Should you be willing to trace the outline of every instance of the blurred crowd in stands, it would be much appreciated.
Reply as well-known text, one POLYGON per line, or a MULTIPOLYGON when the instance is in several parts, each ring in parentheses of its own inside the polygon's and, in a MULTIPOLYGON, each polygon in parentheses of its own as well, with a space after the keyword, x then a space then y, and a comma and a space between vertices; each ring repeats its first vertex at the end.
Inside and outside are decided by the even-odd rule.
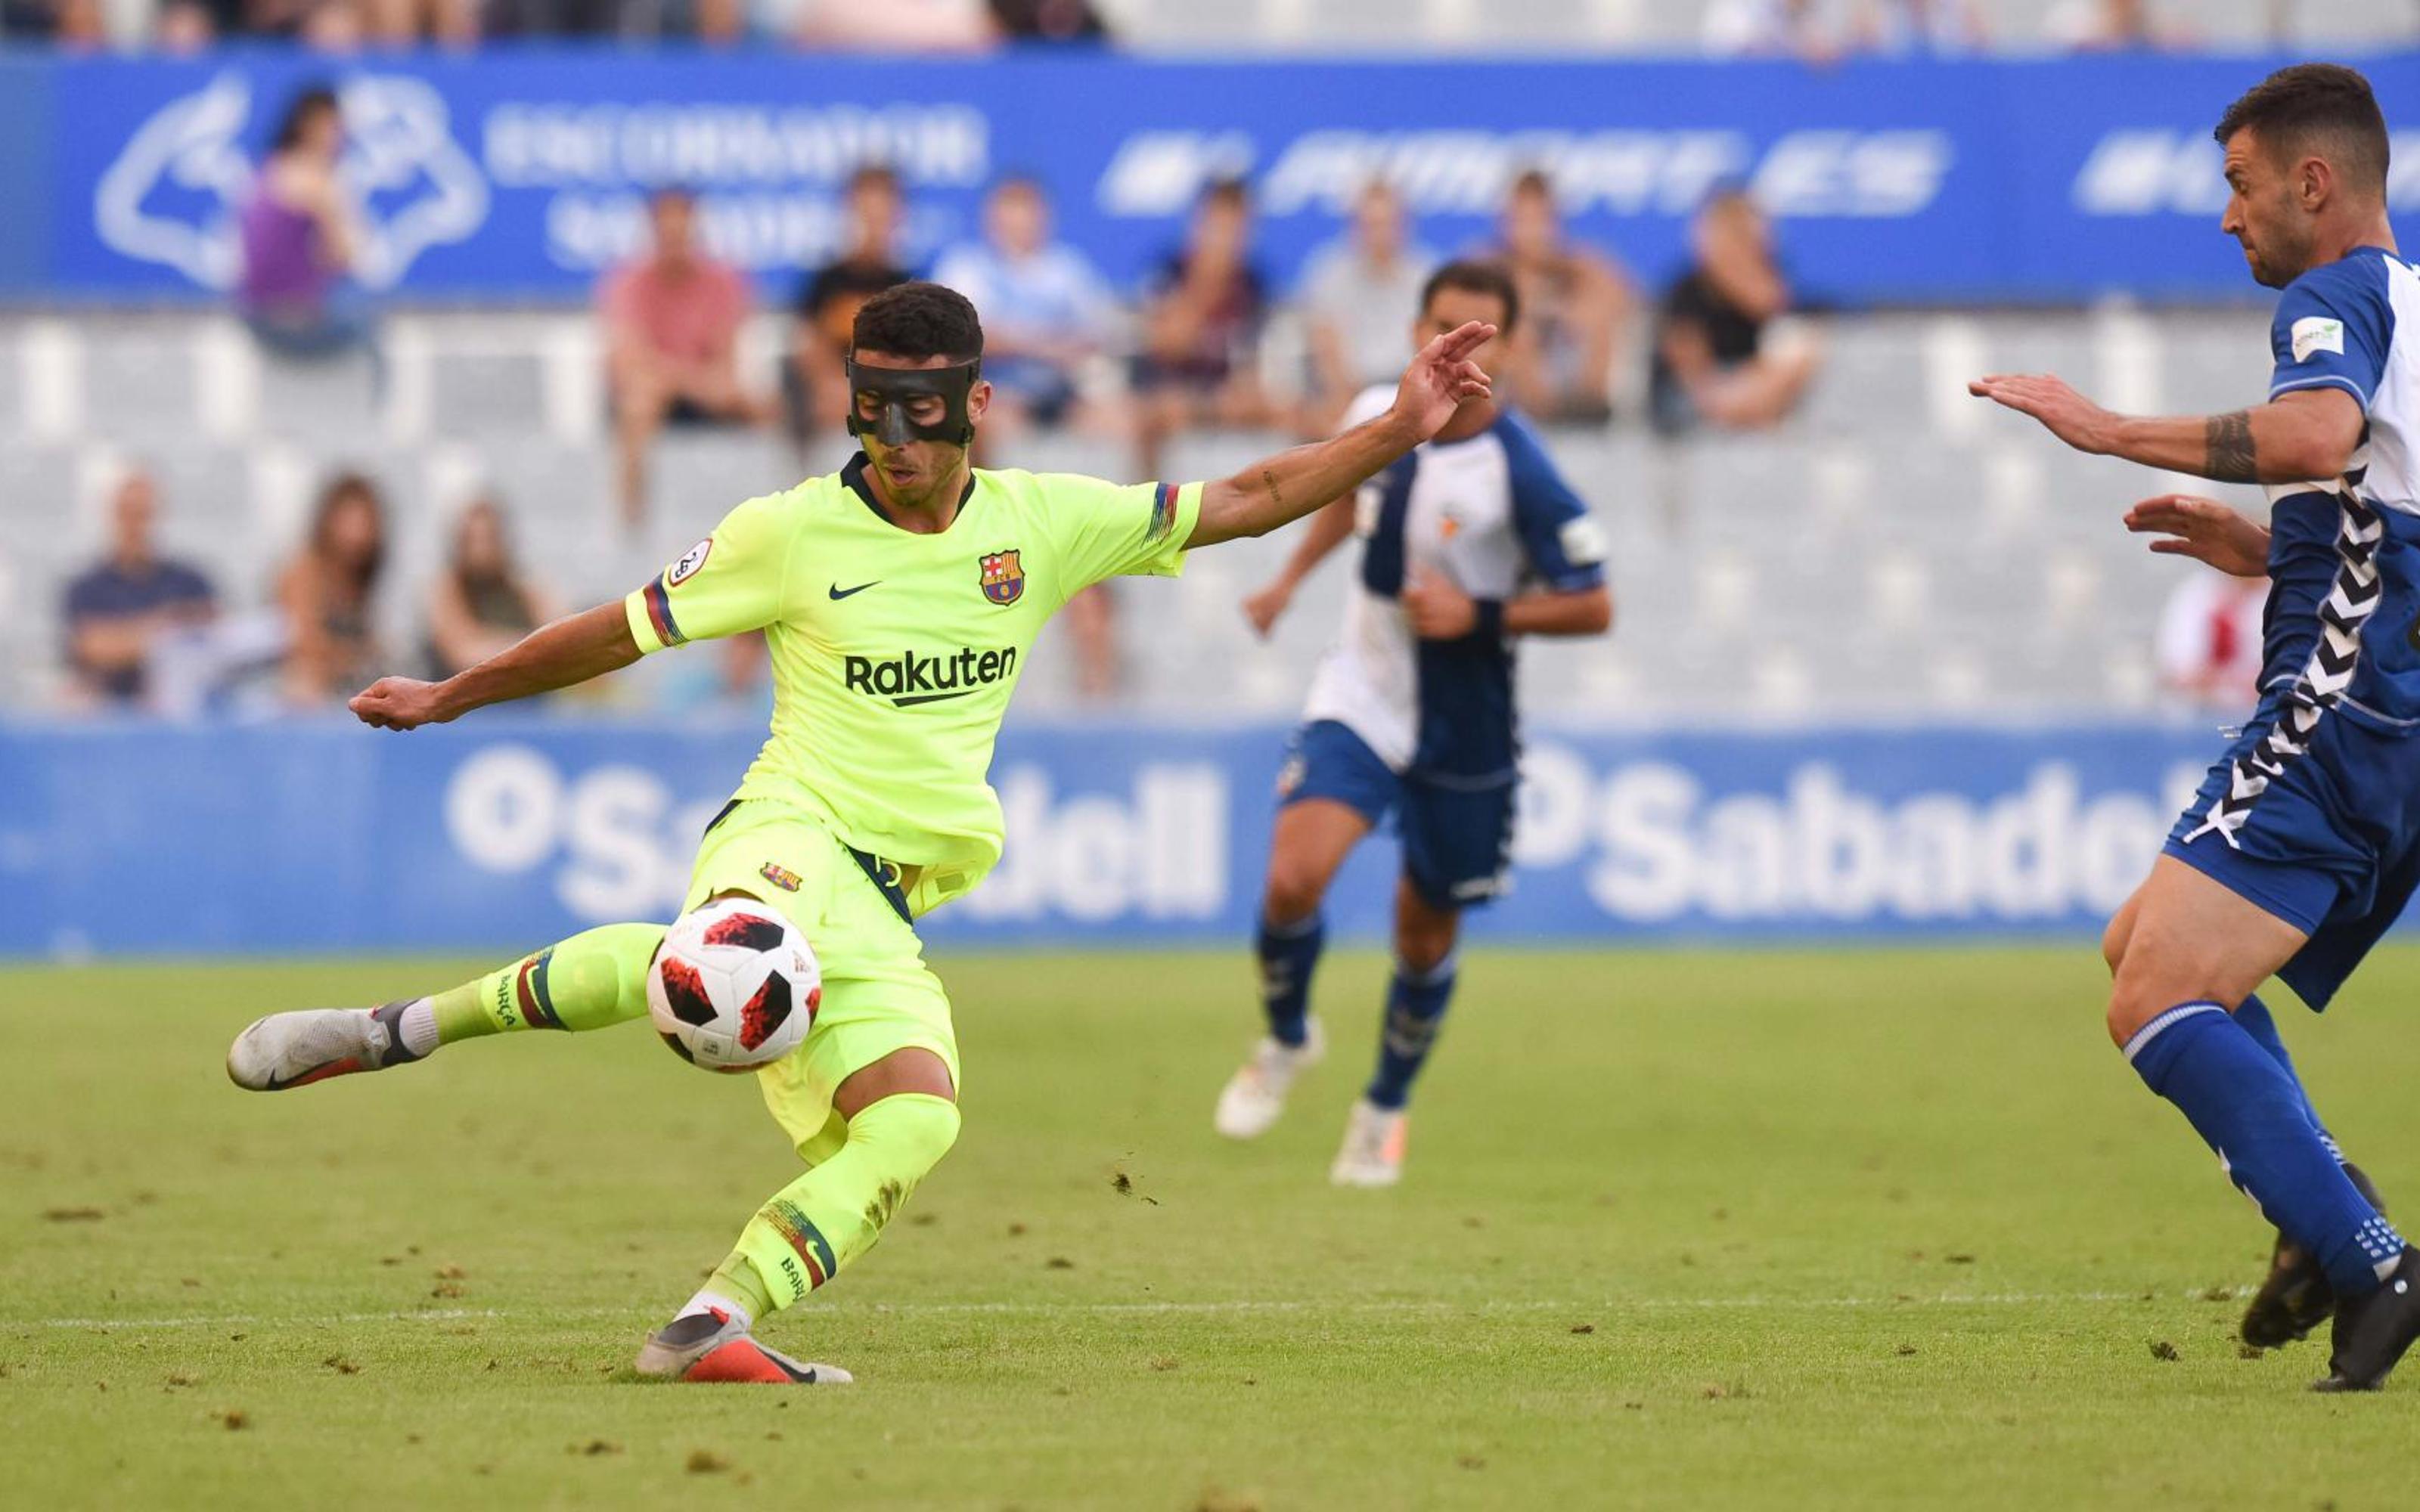
MULTIPOLYGON (((813 49, 967 54, 1021 43, 1101 45, 1123 32, 1120 0, 0 0, 0 40, 192 53, 226 40, 282 39, 337 54, 375 46, 473 46, 482 39, 546 37, 796 45, 813 49)), ((2192 48, 2203 44, 2190 0, 2048 0, 2037 36, 1995 36, 1981 0, 1686 0, 1700 7, 1699 43, 1716 56, 1794 56, 1823 63, 1858 55, 1962 54, 2009 46, 2089 51, 2192 48)), ((2279 39, 2332 0, 2264 0, 2267 27, 2279 39)), ((1209 0, 1249 10, 1255 0, 1209 0)), ((1406 0, 1407 23, 1418 23, 1417 6, 1406 0)))
POLYGON ((107 543, 100 560, 70 580, 62 598, 62 627, 71 702, 87 707, 126 706, 181 716, 211 707, 308 707, 340 701, 391 671, 442 678, 494 654, 563 609, 526 575, 516 554, 504 511, 493 499, 474 497, 452 518, 450 547, 416 616, 423 637, 416 646, 388 646, 381 638, 380 593, 389 553, 390 516, 378 483, 362 473, 339 472, 319 487, 302 543, 276 571, 270 604, 257 609, 227 605, 202 570, 162 554, 157 540, 163 501, 156 478, 139 463, 124 470, 110 495, 107 543))
MULTIPOLYGON (((778 428, 796 443, 802 463, 843 433, 849 397, 838 380, 853 316, 868 297, 911 277, 930 276, 969 295, 986 325, 985 372, 999 396, 978 447, 979 463, 1008 464, 1031 432, 1072 426, 1131 455, 1131 477, 1158 478, 1170 440, 1192 429, 1252 428, 1302 437, 1326 433, 1362 387, 1393 381, 1410 352, 1419 287, 1440 259, 1388 183, 1373 179, 1287 298, 1254 255, 1252 193, 1243 180, 1214 182, 1144 283, 1122 299, 1084 251, 1055 236, 1048 193, 1032 177, 1003 177, 984 199, 978 234, 920 266, 902 245, 908 196, 897 174, 877 162, 856 169, 840 193, 845 228, 830 262, 799 272, 778 370, 751 372, 741 360, 742 332, 757 312, 755 285, 706 247, 697 201, 684 189, 659 190, 648 204, 646 246, 599 280, 596 294, 623 530, 635 538, 647 519, 650 451, 665 426, 778 428), (1291 310, 1295 341, 1281 352, 1266 343, 1280 309, 1291 310)), ((323 703, 407 661, 442 675, 539 622, 552 607, 514 563, 503 502, 478 499, 459 517, 450 565, 425 609, 423 646, 380 646, 373 629, 388 522, 376 479, 349 473, 327 483, 303 547, 279 579, 274 614, 222 620, 201 576, 151 551, 156 486, 137 471, 118 487, 110 553, 69 591, 65 636, 77 689, 85 699, 180 710, 275 661, 277 688, 292 703, 323 703)), ((1661 295, 1645 296, 1616 255, 1569 234, 1547 175, 1531 170, 1508 186, 1495 237, 1461 253, 1501 261, 1521 293, 1521 321, 1507 347, 1504 390, 1513 404, 1550 424, 1593 426, 1637 421, 1671 434, 1701 426, 1759 429, 1785 419, 1817 371, 1818 347, 1801 324, 1767 219, 1736 189, 1710 196, 1693 224, 1694 264, 1661 295)), ((345 142, 337 97, 315 86, 293 99, 272 135, 239 219, 243 260, 234 303, 270 362, 305 363, 377 351, 376 321, 345 274, 360 239, 335 168, 345 142)), ((1097 593, 1071 614, 1082 690, 1099 697, 1117 691, 1109 594, 1097 593)))
MULTIPOLYGON (((1506 186, 1493 235, 1478 247, 1434 246, 1388 181, 1373 178, 1291 289, 1276 287, 1254 253, 1251 185, 1219 180, 1202 193, 1182 236, 1137 288, 1113 288, 1083 248, 1058 239, 1045 185, 1012 174, 989 188, 975 234, 923 262, 908 250, 908 190, 890 167, 868 162, 840 190, 844 231, 829 262, 799 271, 778 366, 752 372, 740 355, 758 285, 711 252, 695 198, 667 187, 648 203, 646 246, 600 279, 596 291, 622 526, 634 539, 647 519, 650 450, 667 425, 778 429, 809 459, 841 433, 850 399, 838 381, 853 315, 869 296, 911 277, 931 277, 969 295, 987 328, 986 375, 999 393, 976 459, 1007 465, 1030 433, 1067 426, 1130 455, 1133 478, 1159 477, 1171 439, 1202 427, 1324 435, 1365 385, 1391 382, 1407 354, 1417 290, 1445 255, 1487 257, 1506 267, 1521 296, 1520 328, 1507 347, 1502 393, 1548 424, 1752 431, 1785 423, 1821 375, 1823 349, 1798 305, 1771 223, 1743 190, 1716 191, 1695 212, 1689 264, 1662 289, 1641 288, 1617 252, 1570 232, 1547 173, 1523 172, 1506 186)), ((326 481, 304 542, 279 576, 272 610, 228 616, 202 575, 153 551, 157 485, 138 468, 116 486, 108 552, 66 592, 63 640, 75 694, 85 702, 186 710, 238 685, 301 705, 338 700, 376 671, 415 664, 442 676, 526 631, 558 608, 515 560, 505 500, 473 499, 448 527, 453 548, 419 615, 421 644, 380 645, 376 628, 389 521, 377 479, 350 473, 326 481)), ((243 261, 234 303, 269 361, 303 363, 378 351, 377 319, 347 275, 360 241, 337 166, 346 140, 337 95, 318 86, 295 97, 271 137, 239 220, 243 261)), ((178 0, 161 13, 162 35, 314 34, 342 9, 348 36, 461 38, 498 30, 619 30, 642 5, 670 30, 762 26, 772 8, 708 0, 178 0)), ((1704 42, 1713 52, 1831 58, 1854 51, 1956 50, 1990 42, 1967 0, 1713 0, 1704 42)), ((1025 34, 1097 38, 1101 23, 1084 0, 888 0, 880 7, 789 0, 775 29, 822 41, 958 48, 1025 34)), ((2169 640, 2170 685, 2181 692, 2234 685, 2229 663, 2257 642, 2226 629, 2242 607, 2212 586, 2212 602, 2179 606, 2169 640)), ((2075 1, 2075 46, 2148 46, 2185 40, 2140 0, 2075 1)), ((1118 685, 1107 595, 1094 594, 1072 617, 1084 691, 1108 696, 1118 685)), ((98 24, 92 0, 0 0, 10 31, 49 24, 65 37, 98 24)), ((717 667, 716 694, 748 694, 756 660, 744 645, 717 667)))
POLYGON ((811 48, 968 54, 1020 42, 1094 43, 1107 39, 1108 31, 1090 0, 0 0, 0 42, 49 42, 75 49, 116 47, 190 54, 224 41, 285 40, 337 55, 368 47, 474 45, 484 39, 551 38, 785 42, 811 48))

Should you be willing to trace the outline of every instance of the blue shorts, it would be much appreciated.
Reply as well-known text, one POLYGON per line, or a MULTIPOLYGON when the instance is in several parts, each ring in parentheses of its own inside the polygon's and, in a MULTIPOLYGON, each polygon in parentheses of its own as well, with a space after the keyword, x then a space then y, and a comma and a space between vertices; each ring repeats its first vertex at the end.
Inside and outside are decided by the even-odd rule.
POLYGON ((2237 762, 2257 750, 2277 726, 2279 701, 2267 696, 2242 734, 2211 769, 2163 849, 2265 911, 2310 935, 2308 941, 2277 974, 2314 1010, 2321 1010, 2401 913, 2420 883, 2420 733, 2394 731, 2342 704, 2320 715, 2304 751, 2283 756, 2264 789, 2242 807, 2229 831, 2210 826, 2212 804, 2230 790, 2237 762))
POLYGON ((1315 797, 1340 802, 1360 813, 1374 828, 1394 814, 1403 841, 1404 872, 1423 900, 1435 908, 1453 910, 1483 904, 1505 891, 1515 808, 1516 780, 1511 777, 1464 786, 1449 779, 1393 771, 1348 725, 1318 719, 1295 731, 1278 784, 1280 808, 1315 797))

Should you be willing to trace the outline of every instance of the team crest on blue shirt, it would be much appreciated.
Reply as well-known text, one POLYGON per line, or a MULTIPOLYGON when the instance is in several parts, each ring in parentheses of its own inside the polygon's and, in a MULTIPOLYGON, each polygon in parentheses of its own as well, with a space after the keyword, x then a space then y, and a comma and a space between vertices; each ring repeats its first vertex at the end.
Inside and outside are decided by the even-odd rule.
POLYGON ((983 555, 979 559, 981 587, 986 598, 996 605, 1006 607, 1017 601, 1024 591, 1025 579, 1018 548, 983 555))

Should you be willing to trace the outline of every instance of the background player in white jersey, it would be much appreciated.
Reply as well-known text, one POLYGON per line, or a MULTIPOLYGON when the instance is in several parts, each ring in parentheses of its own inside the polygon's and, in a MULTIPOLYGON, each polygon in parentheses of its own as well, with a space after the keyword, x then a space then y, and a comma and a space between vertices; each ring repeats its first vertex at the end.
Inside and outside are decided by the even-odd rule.
MULTIPOLYGON (((1214 1121, 1221 1134, 1249 1139, 1272 1126, 1295 1074, 1321 1056, 1324 1041, 1308 1011, 1310 981, 1325 938, 1321 903, 1338 869, 1364 837, 1391 815, 1403 836, 1404 862, 1394 899, 1394 963, 1376 1071, 1353 1110, 1331 1176, 1340 1185, 1386 1186, 1401 1178, 1408 1090, 1433 1042, 1452 993, 1460 912, 1503 891, 1518 776, 1512 637, 1601 635, 1612 623, 1600 533, 1526 423, 1490 396, 1466 401, 1435 438, 1321 513, 1278 579, 1245 605, 1264 634, 1311 571, 1350 535, 1363 543, 1339 640, 1320 666, 1280 780, 1278 815, 1257 946, 1268 1033, 1221 1093, 1214 1121)), ((1508 274, 1493 264, 1465 261, 1439 268, 1423 289, 1412 347, 1469 319, 1492 323, 1499 332, 1473 355, 1492 375, 1517 326, 1517 297, 1508 274)), ((1386 392, 1370 389, 1347 411, 1348 427, 1386 409, 1386 392)))

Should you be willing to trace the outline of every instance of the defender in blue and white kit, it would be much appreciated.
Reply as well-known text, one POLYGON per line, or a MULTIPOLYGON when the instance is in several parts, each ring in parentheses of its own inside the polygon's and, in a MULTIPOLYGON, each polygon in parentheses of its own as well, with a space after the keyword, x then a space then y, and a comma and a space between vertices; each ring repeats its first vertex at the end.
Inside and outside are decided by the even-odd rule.
POLYGON ((2384 208, 2389 137, 2366 80, 2333 64, 2283 69, 2230 106, 2218 127, 2231 195, 2221 228, 2239 238, 2255 278, 2283 291, 2272 331, 2274 366, 2267 403, 2234 414, 2163 421, 2114 416, 2050 377, 1988 377, 1974 391, 2037 418, 2070 444, 2174 471, 2266 486, 2273 511, 2267 532, 2212 501, 2169 496, 2135 505, 2129 527, 2173 536, 2154 546, 2242 573, 2271 575, 2261 702, 2252 722, 2215 765, 2103 942, 2115 977, 2107 1026, 2149 1088, 2177 1105, 2278 1231, 2270 1273, 2242 1321, 2243 1338, 2262 1348, 2288 1343, 2335 1314, 2328 1391, 2378 1389, 2420 1333, 2420 1261, 2381 1213, 2376 1191, 2342 1156, 2319 1119, 2257 990, 2273 974, 2320 1011, 2410 900, 2420 878, 2420 274, 2398 255, 2384 208))
MULTIPOLYGON (((1280 779, 1278 819, 1257 945, 1268 1033, 1219 1097, 1215 1126, 1229 1137, 1252 1138, 1274 1123, 1295 1074, 1322 1054, 1321 1033, 1308 1011, 1310 981, 1323 943, 1322 900, 1339 866, 1370 831, 1390 821, 1402 835, 1404 863, 1395 902, 1395 962, 1376 1072, 1354 1110, 1331 1175, 1340 1185, 1388 1185, 1401 1178, 1408 1090, 1432 1044, 1452 992, 1460 913, 1504 890, 1518 775, 1512 637, 1603 634, 1612 619, 1599 532, 1526 422, 1489 400, 1467 401, 1436 438, 1323 512, 1278 580, 1245 606, 1264 633, 1313 566, 1349 536, 1362 543, 1339 640, 1322 662, 1280 779)), ((1489 320, 1500 334, 1474 356, 1489 371, 1516 329, 1517 301, 1510 277, 1493 265, 1465 261, 1441 267, 1424 287, 1415 346, 1440 321, 1489 320)), ((1345 413, 1347 427, 1382 409, 1387 396, 1373 389, 1345 413)))

